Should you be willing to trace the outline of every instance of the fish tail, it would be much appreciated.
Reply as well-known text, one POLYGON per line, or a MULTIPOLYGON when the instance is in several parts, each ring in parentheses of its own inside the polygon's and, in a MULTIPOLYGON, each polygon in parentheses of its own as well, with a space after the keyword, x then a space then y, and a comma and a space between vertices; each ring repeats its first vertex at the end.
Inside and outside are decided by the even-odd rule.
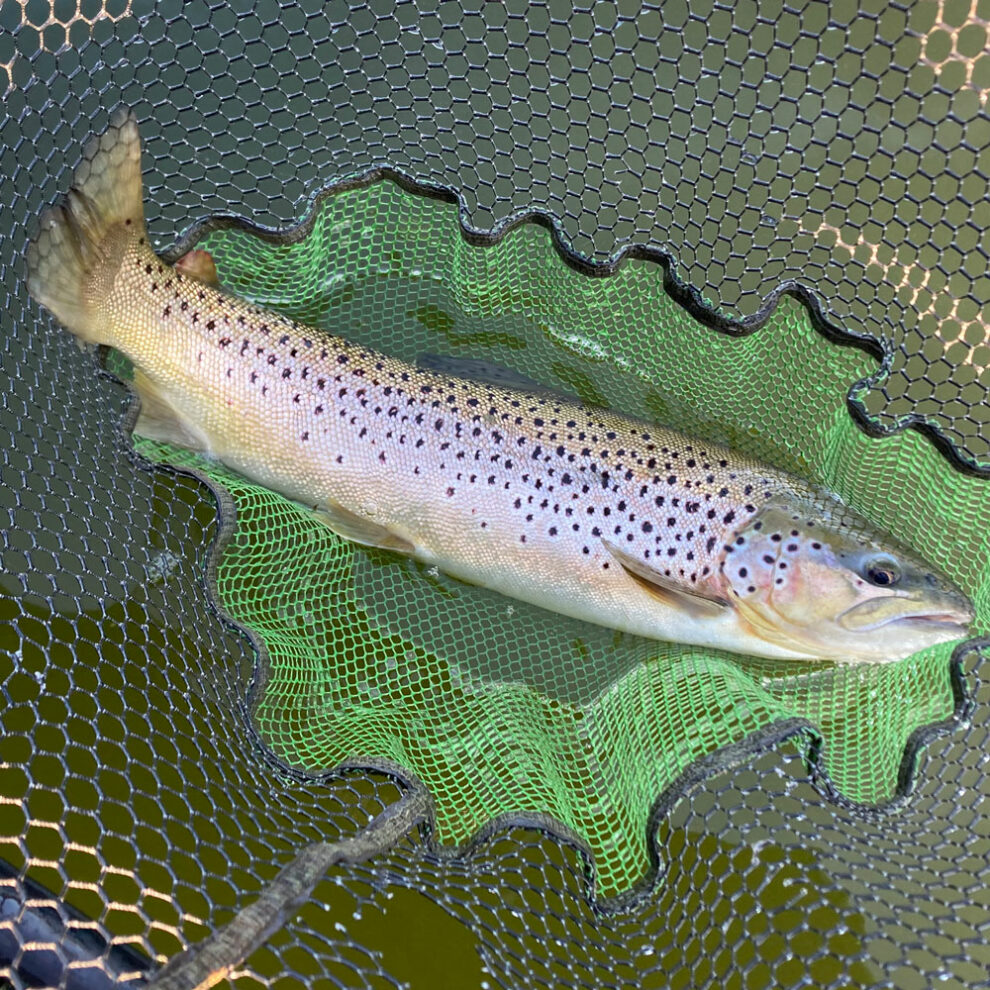
POLYGON ((89 141, 74 175, 73 186, 62 202, 41 215, 38 233, 30 240, 26 254, 28 290, 34 299, 54 314, 65 327, 86 343, 111 343, 106 322, 100 318, 100 303, 113 287, 127 248, 147 241, 142 202, 141 151, 137 121, 131 110, 122 108, 113 115, 107 131, 89 141))

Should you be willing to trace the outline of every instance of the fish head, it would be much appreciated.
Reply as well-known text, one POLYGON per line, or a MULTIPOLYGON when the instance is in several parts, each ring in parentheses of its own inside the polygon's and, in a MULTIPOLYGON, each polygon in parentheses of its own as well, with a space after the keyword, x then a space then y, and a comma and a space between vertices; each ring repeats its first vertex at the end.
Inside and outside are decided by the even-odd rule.
POLYGON ((785 497, 767 504, 727 540, 720 563, 724 594, 750 632, 775 645, 815 658, 854 662, 879 662, 900 659, 932 645, 965 637, 975 614, 970 600, 950 580, 837 499, 824 495, 805 497, 785 497))

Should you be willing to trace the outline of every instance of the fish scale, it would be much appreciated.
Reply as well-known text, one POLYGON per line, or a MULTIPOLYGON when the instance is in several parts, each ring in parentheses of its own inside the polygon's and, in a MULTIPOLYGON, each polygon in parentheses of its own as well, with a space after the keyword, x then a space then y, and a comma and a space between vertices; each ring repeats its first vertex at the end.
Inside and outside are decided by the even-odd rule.
POLYGON ((147 241, 141 199, 139 136, 134 118, 124 113, 87 149, 66 202, 47 213, 28 252, 29 290, 82 340, 114 346, 132 360, 142 405, 138 432, 205 451, 250 478, 310 507, 336 532, 359 543, 403 552, 454 576, 555 611, 636 634, 775 657, 878 659, 958 632, 972 609, 962 594, 829 494, 748 458, 662 427, 539 392, 465 379, 410 365, 236 298, 193 275, 208 258, 175 268, 156 257, 147 241), (771 521, 780 530, 793 524, 810 534, 790 558, 763 565, 771 521), (882 588, 877 562, 895 556, 899 589, 882 588), (906 620, 924 627, 898 628, 899 644, 885 647, 875 628, 906 620))

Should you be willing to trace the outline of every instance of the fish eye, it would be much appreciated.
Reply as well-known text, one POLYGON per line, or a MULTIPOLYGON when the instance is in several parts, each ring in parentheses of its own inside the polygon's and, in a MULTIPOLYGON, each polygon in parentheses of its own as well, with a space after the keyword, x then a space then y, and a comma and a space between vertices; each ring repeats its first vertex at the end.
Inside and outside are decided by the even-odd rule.
POLYGON ((871 584, 881 587, 887 587, 895 584, 901 579, 901 573, 896 563, 890 559, 880 558, 869 561, 864 567, 864 575, 871 584))

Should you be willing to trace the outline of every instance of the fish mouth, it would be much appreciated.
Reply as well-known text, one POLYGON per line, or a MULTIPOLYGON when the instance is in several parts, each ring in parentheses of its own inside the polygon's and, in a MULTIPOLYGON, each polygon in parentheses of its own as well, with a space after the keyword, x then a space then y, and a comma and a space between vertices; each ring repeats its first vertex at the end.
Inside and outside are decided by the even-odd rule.
POLYGON ((882 628, 911 629, 919 631, 951 630, 963 635, 967 632, 975 617, 975 611, 966 598, 960 603, 953 602, 946 606, 924 609, 913 612, 904 610, 886 614, 887 609, 881 603, 874 599, 854 606, 838 617, 841 625, 850 630, 868 631, 882 628))

